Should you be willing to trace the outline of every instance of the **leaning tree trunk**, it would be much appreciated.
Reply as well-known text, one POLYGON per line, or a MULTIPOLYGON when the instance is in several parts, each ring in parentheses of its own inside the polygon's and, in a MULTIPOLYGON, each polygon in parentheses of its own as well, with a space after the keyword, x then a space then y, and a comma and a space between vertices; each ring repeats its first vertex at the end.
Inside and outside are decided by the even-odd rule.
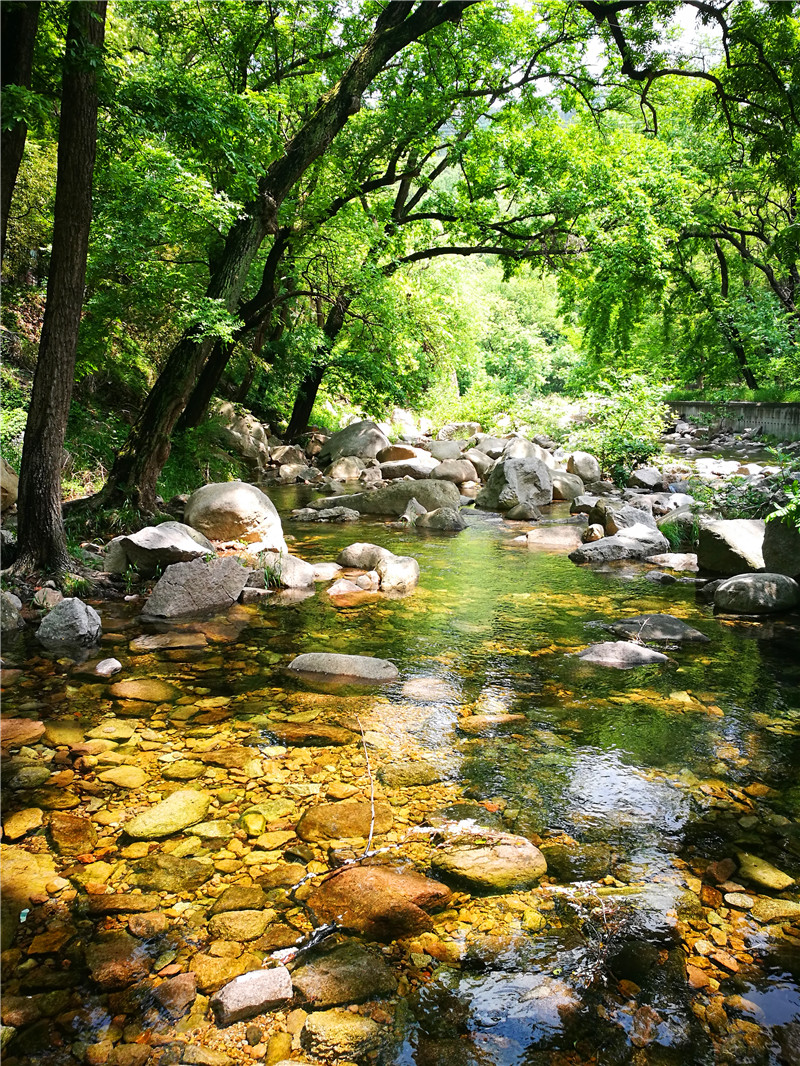
POLYGON ((45 312, 24 440, 18 500, 19 522, 17 571, 42 570, 60 573, 67 568, 68 558, 61 506, 61 472, 64 440, 71 397, 83 296, 92 208, 92 188, 97 136, 97 64, 104 37, 106 0, 74 0, 70 5, 63 73, 53 237, 45 312))
MULTIPOLYGON (((206 295, 221 302, 230 313, 235 311, 253 260, 266 235, 278 231, 278 212, 282 202, 316 159, 322 156, 352 114, 360 110, 362 94, 391 58, 430 30, 445 23, 459 21, 464 11, 479 0, 425 0, 416 4, 411 0, 389 0, 379 15, 369 39, 336 85, 320 98, 315 110, 287 145, 283 155, 272 163, 258 184, 259 197, 245 207, 244 214, 228 236, 220 265, 213 272, 206 295)), ((121 451, 117 455, 107 483, 96 503, 125 499, 144 511, 154 510, 157 478, 169 454, 171 435, 215 343, 215 337, 202 339, 190 330, 173 349, 121 451)))
POLYGON ((314 361, 301 382, 297 394, 285 436, 289 440, 295 439, 307 429, 319 389, 324 375, 328 367, 328 360, 337 338, 343 327, 347 312, 353 300, 353 296, 340 292, 330 309, 323 326, 325 341, 316 351, 314 361))
MULTIPOLYGON (((36 0, 17 0, 13 3, 5 2, 2 6, 2 28, 0 81, 4 90, 8 85, 15 85, 30 89, 34 49, 41 4, 36 0)), ((26 142, 27 125, 23 119, 18 119, 3 135, 0 148, 0 258, 4 256, 8 221, 13 193, 26 142)))

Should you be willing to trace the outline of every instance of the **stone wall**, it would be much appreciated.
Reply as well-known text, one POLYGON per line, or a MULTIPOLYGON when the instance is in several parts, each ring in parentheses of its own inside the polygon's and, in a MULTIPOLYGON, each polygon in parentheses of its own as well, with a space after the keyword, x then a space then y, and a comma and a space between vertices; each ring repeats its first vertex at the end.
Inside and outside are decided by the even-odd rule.
POLYGON ((705 423, 712 415, 715 424, 719 423, 723 429, 738 432, 749 428, 753 428, 782 440, 791 440, 800 439, 800 403, 782 403, 734 402, 721 403, 672 401, 669 406, 690 423, 695 420, 705 423))

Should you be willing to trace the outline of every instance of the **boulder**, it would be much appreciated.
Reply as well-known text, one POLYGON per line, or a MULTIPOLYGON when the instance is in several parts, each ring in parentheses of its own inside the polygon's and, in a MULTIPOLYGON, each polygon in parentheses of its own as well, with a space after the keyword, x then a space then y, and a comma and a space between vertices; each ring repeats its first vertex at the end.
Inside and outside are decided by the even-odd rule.
POLYGON ((494 460, 489 457, 486 453, 481 451, 476 448, 472 448, 462 454, 462 458, 471 462, 482 479, 487 475, 494 465, 494 460))
POLYGON ((381 955, 356 942, 349 942, 310 959, 292 973, 292 983, 296 991, 307 1004, 316 1009, 356 1003, 393 994, 397 988, 397 979, 381 955))
POLYGON ((709 639, 706 635, 679 619, 666 614, 645 614, 610 623, 607 628, 616 634, 625 637, 634 637, 644 642, 695 643, 709 643, 709 639))
POLYGON ((0 593, 0 630, 4 633, 10 633, 18 630, 24 628, 25 622, 20 612, 8 593, 5 590, 0 593))
POLYGON ((102 628, 100 616, 93 608, 77 598, 68 597, 63 599, 45 616, 37 632, 37 640, 46 647, 51 648, 63 646, 78 647, 90 646, 98 642, 101 636, 102 628))
POLYGON ((363 1061, 368 1058, 373 1058, 384 1042, 382 1027, 370 1018, 342 1010, 333 1010, 314 1012, 307 1017, 300 1036, 301 1046, 318 1059, 331 1063, 363 1061))
POLYGON ((606 536, 612 536, 626 529, 641 525, 656 529, 657 524, 651 513, 643 508, 637 507, 630 503, 623 504, 618 499, 600 498, 587 516, 590 524, 602 524, 606 536))
POLYGON ((455 439, 465 439, 472 438, 482 431, 479 423, 475 422, 444 423, 437 436, 439 441, 447 441, 455 439))
POLYGON ((282 531, 281 520, 271 500, 256 486, 241 482, 209 483, 196 490, 188 499, 184 514, 185 523, 215 541, 242 540, 249 543, 259 542, 264 550, 287 551, 282 531))
POLYGON ((368 542, 356 542, 343 549, 339 554, 336 561, 340 567, 360 569, 368 571, 374 569, 381 560, 389 557, 393 557, 393 553, 387 549, 368 542))
POLYGON ((174 564, 168 567, 155 586, 143 609, 143 615, 152 618, 175 618, 220 611, 229 608, 238 598, 248 581, 250 573, 236 557, 229 556, 208 561, 198 559, 185 563, 174 564))
POLYGON ((335 921, 342 927, 375 940, 386 941, 414 934, 431 927, 429 913, 447 906, 452 892, 443 884, 425 877, 412 869, 386 866, 357 866, 343 868, 332 875, 310 894, 306 903, 319 923, 335 921))
POLYGON ((363 514, 392 515, 399 516, 403 514, 410 500, 414 498, 428 511, 447 506, 457 508, 460 504, 461 498, 457 487, 449 482, 432 480, 412 481, 401 481, 366 492, 326 501, 326 503, 343 504, 363 514))
POLYGON ((567 465, 567 471, 580 477, 584 483, 593 483, 601 480, 602 473, 600 465, 597 459, 589 453, 582 451, 575 451, 568 456, 567 465))
POLYGON ((365 468, 364 462, 357 457, 348 455, 340 458, 331 463, 325 471, 326 475, 338 481, 357 480, 365 468))
POLYGON ((380 464, 403 460, 418 458, 430 458, 429 454, 423 449, 406 444, 395 444, 381 450, 376 456, 377 460, 380 464))
POLYGON ((743 574, 721 581, 714 590, 714 605, 715 611, 734 614, 756 614, 775 613, 792 610, 800 604, 800 585, 793 579, 783 574, 757 573, 753 574, 743 574))
POLYGON ((583 529, 580 525, 564 525, 542 526, 529 531, 528 533, 517 539, 527 544, 530 548, 544 551, 565 552, 573 551, 581 545, 583 529))
POLYGON ((341 678, 354 681, 377 682, 394 681, 400 672, 394 664, 386 660, 367 656, 317 652, 301 654, 290 662, 287 669, 298 673, 315 674, 341 678))
POLYGON ((637 559, 668 551, 669 543, 659 529, 643 524, 637 524, 612 535, 590 543, 586 543, 569 554, 569 559, 578 564, 589 563, 601 563, 625 559, 637 559))
POLYGON ((499 459, 502 455, 508 442, 507 438, 499 438, 491 436, 485 436, 479 440, 476 446, 476 450, 486 455, 491 459, 495 460, 499 459))
POLYGON ((627 486, 633 488, 642 488, 654 491, 661 491, 664 487, 664 476, 657 468, 651 467, 640 467, 633 470, 627 481, 627 486))
POLYGON ((441 461, 430 473, 429 478, 449 481, 455 484, 461 484, 468 481, 477 482, 479 478, 475 467, 469 460, 463 459, 441 461))
POLYGON ((763 544, 765 536, 765 521, 756 519, 736 519, 732 520, 706 520, 700 526, 697 554, 699 569, 727 575, 756 572, 764 570, 763 544))
POLYGON ((284 1005, 292 998, 293 994, 291 977, 288 970, 281 965, 267 969, 254 970, 236 977, 212 996, 209 1005, 214 1014, 217 1025, 223 1027, 249 1018, 284 1005))
POLYGON ((353 424, 335 433, 325 441, 318 455, 318 461, 321 467, 345 456, 355 456, 361 459, 374 459, 380 451, 390 446, 390 441, 374 422, 365 420, 353 424))
POLYGON ((106 571, 112 573, 125 573, 129 565, 135 567, 148 576, 155 573, 157 569, 179 562, 216 555, 213 545, 203 534, 184 523, 169 521, 156 526, 147 527, 133 534, 116 537, 108 545, 104 562, 106 571))
MULTIPOLYGON (((301 840, 308 842, 345 838, 368 838, 373 820, 373 807, 369 801, 346 800, 338 802, 319 804, 307 809, 297 826, 296 831, 301 840)), ((376 802, 374 806, 374 832, 379 835, 388 832, 394 820, 391 809, 386 803, 376 802)))
POLYGON ((258 555, 259 569, 251 572, 246 584, 251 587, 302 588, 313 586, 315 579, 314 567, 309 563, 288 553, 265 552, 258 555))
POLYGON ((295 445, 280 445, 271 449, 270 454, 271 461, 281 466, 288 465, 305 466, 307 461, 304 449, 295 445))
POLYGON ((386 480, 408 477, 417 480, 427 479, 440 464, 431 455, 426 454, 422 456, 382 463, 380 467, 381 477, 386 480))
POLYGON ((560 471, 553 471, 551 475, 553 487, 553 499, 556 501, 567 501, 571 502, 584 493, 584 484, 581 478, 576 474, 560 471))
POLYGON ((387 592, 406 592, 416 587, 419 581, 420 571, 418 562, 415 558, 407 556, 397 556, 390 553, 376 563, 375 569, 379 577, 381 590, 387 592))
POLYGON ((458 886, 483 892, 502 892, 533 887, 546 872, 547 864, 541 852, 527 839, 490 828, 476 827, 468 831, 458 828, 444 830, 445 842, 434 855, 431 868, 446 879, 450 879, 458 886))
POLYGON ((0 513, 4 513, 8 510, 16 503, 18 496, 18 484, 19 480, 18 476, 4 458, 0 457, 0 513))
POLYGON ((485 509, 506 512, 519 505, 535 508, 551 503, 553 498, 552 480, 549 468, 537 458, 506 459, 497 463, 491 471, 486 486, 476 497, 476 505, 485 509))
POLYGON ((430 456, 439 463, 446 461, 455 461, 460 459, 462 455, 462 450, 457 440, 449 440, 434 441, 430 446, 430 456))
POLYGON ((143 840, 154 840, 171 835, 203 820, 211 803, 211 795, 203 791, 191 789, 179 789, 163 800, 125 822, 123 826, 125 832, 134 839, 143 840))
POLYGON ((459 509, 448 507, 442 507, 421 515, 416 519, 415 527, 439 532, 458 532, 467 528, 467 524, 459 509))
POLYGON ((774 519, 766 521, 763 545, 763 559, 765 569, 770 573, 777 573, 796 578, 800 575, 800 529, 782 520, 774 519))
POLYGON ((590 663, 618 669, 630 669, 635 667, 657 663, 664 663, 668 661, 668 657, 661 653, 628 641, 618 641, 616 642, 604 642, 590 646, 576 655, 579 660, 590 663))
POLYGON ((317 509, 309 507, 296 510, 291 516, 291 521, 326 522, 337 523, 360 520, 359 512, 347 507, 338 506, 329 508, 317 509))

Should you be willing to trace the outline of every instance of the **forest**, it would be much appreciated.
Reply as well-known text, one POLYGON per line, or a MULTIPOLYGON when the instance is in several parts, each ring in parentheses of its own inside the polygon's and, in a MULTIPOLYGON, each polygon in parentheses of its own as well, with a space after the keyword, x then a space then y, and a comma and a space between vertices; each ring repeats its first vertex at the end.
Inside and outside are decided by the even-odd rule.
POLYGON ((91 507, 154 512, 165 474, 199 448, 215 396, 230 399, 272 426, 281 440, 297 441, 311 424, 336 429, 353 413, 384 418, 397 406, 444 418, 521 424, 565 399, 596 390, 624 394, 633 378, 660 395, 789 400, 798 399, 798 97, 800 26, 797 3, 719 0, 514 3, 510 0, 392 2, 83 2, 3 0, 2 276, 3 280, 3 452, 20 474, 20 544, 23 566, 57 570, 66 564, 61 505, 64 439, 94 453, 91 507))

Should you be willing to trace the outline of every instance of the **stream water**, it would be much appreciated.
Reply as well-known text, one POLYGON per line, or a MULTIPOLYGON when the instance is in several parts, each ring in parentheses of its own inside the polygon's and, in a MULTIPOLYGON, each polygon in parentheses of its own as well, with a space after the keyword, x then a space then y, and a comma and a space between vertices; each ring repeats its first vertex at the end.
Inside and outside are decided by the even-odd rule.
MULTIPOLYGON (((331 560, 350 542, 369 541, 418 558, 422 581, 411 596, 337 609, 321 587, 309 598, 275 597, 216 621, 223 643, 134 656, 127 643, 142 631, 136 604, 103 605, 104 649, 124 662, 121 677, 162 678, 185 694, 173 709, 139 704, 138 725, 166 726, 178 755, 183 741, 228 733, 237 744, 250 729, 266 755, 276 755, 269 721, 350 721, 357 714, 373 772, 426 760, 443 770, 433 785, 380 787, 398 816, 390 844, 418 862, 415 842, 403 852, 403 833, 437 812, 499 826, 542 844, 553 880, 536 892, 468 898, 436 920, 435 933, 459 950, 443 960, 413 952, 394 1012, 395 1041, 381 1055, 386 1066, 532 1066, 540 1064, 789 1064, 800 1046, 800 935, 787 924, 759 922, 701 879, 707 864, 749 851, 794 878, 800 877, 800 628, 797 616, 759 623, 716 619, 690 583, 661 586, 646 580, 641 565, 619 565, 600 572, 575 566, 562 554, 530 549, 512 539, 526 528, 477 511, 461 535, 429 535, 369 519, 339 526, 283 524, 297 539, 292 549, 311 562, 331 560), (708 635, 711 643, 668 647, 669 663, 623 671, 580 663, 572 653, 609 637, 602 624, 647 612, 671 613, 708 635), (378 693, 289 682, 282 668, 294 654, 321 650, 379 656, 397 664, 401 678, 378 693), (522 715, 503 725, 463 731, 458 722, 466 716, 522 715)), ((110 713, 137 721, 137 705, 110 703, 106 684, 19 648, 10 653, 15 673, 2 713, 76 722, 86 731, 110 713)), ((360 745, 317 760, 310 782, 340 777, 348 759, 363 774, 360 745)), ((158 792, 159 744, 125 753, 125 762, 142 765, 158 792)), ((131 799, 98 790, 89 813, 108 809, 121 816, 131 799)), ((269 490, 283 515, 306 500, 305 489, 269 490)), ((106 820, 109 864, 124 857, 113 817, 106 820)), ((12 809, 38 806, 35 794, 17 790, 5 796, 12 809)), ((214 846, 193 839, 180 854, 215 858, 214 846)), ((239 798, 220 775, 222 805, 239 798)), ((756 885, 741 884, 739 892, 777 894, 756 885)), ((109 877, 127 883, 124 862, 109 877)), ((56 1061, 43 1049, 27 1061, 56 1061)), ((182 942, 173 953, 180 963, 188 951, 182 942)))

